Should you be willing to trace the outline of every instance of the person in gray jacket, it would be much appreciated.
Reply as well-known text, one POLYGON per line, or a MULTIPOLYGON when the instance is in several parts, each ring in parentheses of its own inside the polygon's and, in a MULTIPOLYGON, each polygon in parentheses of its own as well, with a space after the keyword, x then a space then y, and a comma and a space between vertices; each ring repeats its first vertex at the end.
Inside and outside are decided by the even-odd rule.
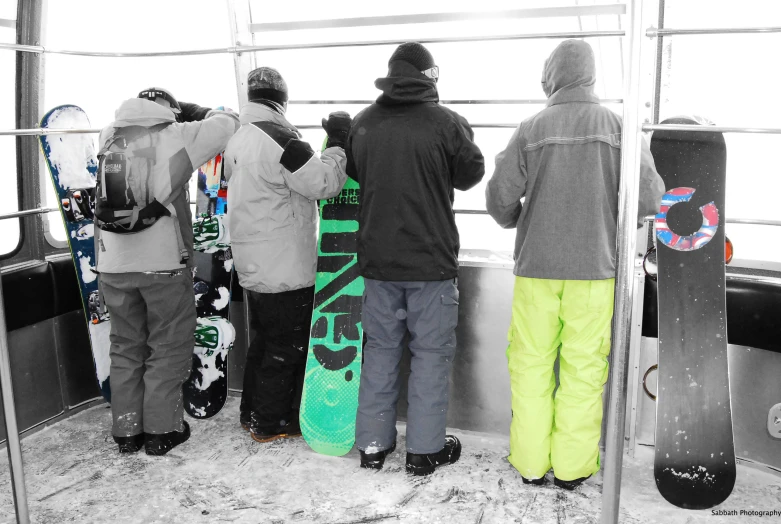
MULTIPOLYGON (((600 468, 599 444, 602 415, 602 391, 607 378, 613 305, 622 123, 620 117, 601 105, 594 92, 595 65, 592 47, 580 40, 565 40, 553 52, 544 65, 542 85, 548 99, 545 109, 522 122, 514 132, 506 149, 497 156, 495 171, 486 188, 486 210, 503 228, 517 228, 514 256, 516 281, 507 353, 511 382, 513 416, 511 426, 509 462, 518 469, 525 483, 542 484, 549 469, 553 468, 555 485, 572 490, 600 468), (559 386, 555 394, 554 361, 560 357, 559 386)), ((642 141, 638 220, 657 211, 665 188, 657 172, 647 144, 642 141)))
MULTIPOLYGON (((190 428, 183 418, 182 384, 190 375, 196 323, 196 313, 192 277, 193 236, 187 187, 195 166, 199 166, 222 151, 239 126, 236 113, 213 110, 177 101, 166 89, 150 88, 140 93, 138 98, 125 100, 116 112, 116 120, 102 130, 99 140, 102 158, 121 142, 131 165, 128 177, 136 177, 142 171, 147 180, 145 189, 130 184, 134 193, 156 197, 140 214, 157 208, 160 216, 150 227, 128 234, 107 222, 116 214, 110 209, 104 214, 102 196, 97 196, 95 239, 100 290, 110 315, 110 381, 114 439, 123 453, 136 452, 144 445, 148 455, 163 455, 189 438, 190 428)), ((117 174, 118 164, 106 165, 102 159, 106 184, 127 184, 125 176, 110 177, 117 174)), ((121 194, 123 202, 130 189, 104 187, 109 195, 121 194)))
POLYGON ((285 119, 289 91, 284 79, 274 68, 260 67, 248 75, 248 104, 242 108, 240 116, 242 127, 230 141, 224 155, 225 174, 228 181, 228 219, 235 265, 241 286, 248 292, 251 327, 256 333, 248 350, 240 409, 240 422, 255 441, 262 442, 301 435, 298 418, 313 308, 317 253, 317 200, 337 196, 346 180, 346 157, 343 149, 351 119, 345 112, 332 113, 323 125, 328 134, 327 146, 320 156, 303 140, 297 129, 285 119))

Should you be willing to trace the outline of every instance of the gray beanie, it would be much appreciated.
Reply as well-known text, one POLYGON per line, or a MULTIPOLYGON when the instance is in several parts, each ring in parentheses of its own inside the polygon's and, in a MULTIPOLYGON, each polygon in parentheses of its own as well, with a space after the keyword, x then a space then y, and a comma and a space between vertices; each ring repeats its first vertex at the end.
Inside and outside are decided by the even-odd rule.
POLYGON ((288 89, 285 81, 278 71, 269 67, 261 67, 254 70, 249 73, 247 82, 248 96, 249 101, 255 101, 263 99, 274 101, 283 106, 288 101, 288 89))

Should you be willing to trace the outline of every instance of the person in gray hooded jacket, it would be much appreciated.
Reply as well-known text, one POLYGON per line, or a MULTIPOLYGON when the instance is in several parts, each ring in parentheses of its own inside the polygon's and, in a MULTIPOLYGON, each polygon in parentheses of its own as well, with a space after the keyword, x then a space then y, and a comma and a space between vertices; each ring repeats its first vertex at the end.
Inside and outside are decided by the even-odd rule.
POLYGON ((242 108, 240 118, 242 127, 230 141, 224 155, 225 173, 228 184, 228 215, 234 261, 240 283, 248 292, 251 328, 257 333, 248 350, 240 409, 240 422, 256 441, 263 442, 300 435, 298 417, 313 307, 317 254, 317 200, 337 196, 346 180, 346 157, 343 149, 350 124, 350 116, 343 112, 332 113, 323 125, 328 134, 327 148, 318 156, 285 117, 288 95, 286 82, 276 69, 262 67, 252 71, 248 78, 248 104, 242 108))
POLYGON ((110 376, 113 435, 120 452, 134 452, 145 446, 147 455, 163 455, 190 436, 189 426, 183 419, 182 384, 190 376, 196 319, 192 272, 193 236, 187 187, 195 166, 199 166, 222 151, 239 125, 236 113, 208 109, 178 101, 166 89, 150 88, 123 103, 116 112, 116 120, 102 130, 99 140, 101 153, 128 134, 143 129, 137 142, 127 137, 126 151, 133 166, 140 157, 144 165, 150 165, 146 189, 138 194, 153 195, 164 215, 147 228, 129 235, 96 228, 96 250, 100 289, 111 317, 110 376))
MULTIPOLYGON (((571 490, 600 469, 599 445, 602 415, 602 391, 607 377, 613 300, 622 124, 620 117, 600 104, 594 92, 595 64, 592 48, 581 40, 565 40, 553 52, 544 65, 542 85, 548 100, 545 109, 520 123, 505 150, 496 157, 496 169, 486 188, 487 210, 501 227, 518 229, 514 254, 516 282, 507 354, 511 380, 513 417, 511 427, 509 460, 527 483, 542 484, 549 469, 553 468, 555 485, 571 490), (559 387, 554 378, 554 361, 560 357, 559 387)), ((638 218, 656 212, 665 188, 657 173, 647 144, 642 141, 638 218)))

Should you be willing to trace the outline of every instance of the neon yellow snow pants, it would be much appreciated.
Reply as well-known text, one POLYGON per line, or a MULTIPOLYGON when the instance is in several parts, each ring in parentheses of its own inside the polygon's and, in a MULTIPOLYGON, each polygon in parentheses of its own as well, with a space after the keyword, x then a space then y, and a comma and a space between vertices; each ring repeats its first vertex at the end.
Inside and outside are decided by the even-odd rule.
POLYGON ((614 279, 588 281, 539 279, 516 277, 507 355, 511 382, 513 416, 511 425, 509 462, 527 479, 541 478, 552 466, 556 477, 562 480, 572 480, 596 473, 600 467, 598 446, 601 432, 603 387, 607 379, 614 292, 614 279), (559 354, 559 386, 555 393, 554 363, 559 354))

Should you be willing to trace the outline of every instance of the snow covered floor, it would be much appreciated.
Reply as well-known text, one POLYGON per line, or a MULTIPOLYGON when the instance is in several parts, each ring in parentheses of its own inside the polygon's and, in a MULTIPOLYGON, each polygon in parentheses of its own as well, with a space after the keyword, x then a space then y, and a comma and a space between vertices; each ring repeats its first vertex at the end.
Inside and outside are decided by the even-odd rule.
MULTIPOLYGON (((39 523, 84 522, 120 522, 199 523, 225 522, 277 524, 419 523, 476 524, 499 523, 598 523, 601 504, 601 477, 590 479, 576 492, 565 492, 548 484, 542 488, 523 485, 519 476, 504 458, 508 452, 508 438, 458 431, 464 446, 461 460, 455 465, 441 468, 431 477, 415 478, 404 474, 404 451, 392 453, 381 473, 359 469, 357 450, 341 458, 316 455, 301 438, 265 444, 254 443, 238 424, 238 399, 230 398, 225 409, 211 421, 190 421, 193 432, 191 439, 164 457, 149 457, 142 453, 120 457, 110 436, 110 410, 105 406, 94 407, 23 440, 26 480, 32 520, 39 523)), ((781 517, 712 516, 710 511, 684 511, 669 505, 657 493, 652 476, 652 450, 643 448, 634 459, 625 460, 620 522, 651 524, 781 522, 781 517)), ((781 478, 740 466, 735 491, 720 509, 781 510, 781 478)), ((0 523, 15 522, 5 450, 0 461, 0 523)), ((400 424, 399 451, 404 449, 404 426, 400 424)))

